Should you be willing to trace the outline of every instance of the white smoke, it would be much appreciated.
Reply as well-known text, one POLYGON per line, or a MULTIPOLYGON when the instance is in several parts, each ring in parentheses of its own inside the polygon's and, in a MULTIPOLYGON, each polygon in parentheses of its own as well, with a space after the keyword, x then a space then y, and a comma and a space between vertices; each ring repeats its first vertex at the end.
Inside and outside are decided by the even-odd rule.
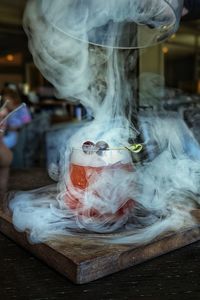
POLYGON ((97 112, 102 101, 102 93, 104 93, 109 79, 106 75, 106 66, 107 62, 111 63, 112 48, 121 44, 121 48, 126 48, 137 47, 144 35, 137 32, 137 28, 138 24, 142 24, 142 28, 146 28, 145 24, 151 27, 144 37, 147 46, 153 42, 151 33, 154 27, 160 29, 155 33, 160 40, 162 35, 162 29, 165 35, 176 29, 179 18, 175 16, 175 12, 180 12, 183 0, 172 0, 168 1, 152 0, 100 0, 59 0, 55 1, 39 0, 30 0, 27 6, 24 19, 24 26, 29 39, 29 46, 35 62, 44 76, 56 87, 58 95, 61 97, 81 100, 85 106, 92 106, 93 112, 97 112), (108 46, 112 47, 109 54, 103 48, 88 46, 88 42, 99 45, 108 46), (136 24, 132 27, 126 29, 125 24, 136 24), (171 28, 166 34, 165 29, 169 26, 171 28))
POLYGON ((63 1, 31 0, 27 7, 24 21, 29 40, 29 46, 36 64, 46 78, 56 87, 58 95, 75 102, 80 100, 83 105, 92 109, 94 120, 82 128, 67 142, 66 151, 62 155, 62 175, 59 184, 30 192, 17 193, 10 204, 13 215, 13 223, 19 231, 29 231, 32 242, 40 242, 59 235, 72 235, 87 232, 105 233, 118 232, 125 232, 124 236, 117 239, 107 238, 107 241, 121 243, 145 243, 165 232, 187 228, 195 223, 190 213, 199 206, 200 185, 199 162, 199 146, 185 124, 177 116, 173 117, 144 114, 138 116, 139 132, 131 122, 135 106, 128 74, 128 64, 136 62, 136 54, 129 51, 114 49, 118 46, 126 48, 135 45, 138 37, 135 31, 132 37, 130 31, 125 31, 121 23, 147 24, 151 28, 171 25, 175 26, 176 19, 171 7, 178 8, 178 1, 138 1, 134 0, 88 1, 63 1), (136 143, 139 133, 143 138, 143 145, 147 158, 138 158, 124 147, 129 147, 130 138, 136 143), (82 152, 81 145, 87 141, 97 143, 102 140, 109 144, 109 150, 93 151, 89 154, 82 152), (78 173, 80 186, 74 185, 72 175, 74 166, 80 168, 78 173), (87 186, 80 187, 85 179, 87 186), (96 46, 100 44, 108 48, 96 46), (138 161, 134 165, 132 161, 138 161))
MULTIPOLYGON (((30 231, 31 241, 36 242, 47 240, 55 235, 71 235, 83 233, 87 230, 99 233, 109 233, 119 229, 123 233, 121 237, 114 238, 102 236, 104 241, 116 243, 145 243, 165 232, 183 230, 194 225, 195 221, 190 213, 200 205, 200 150, 198 145, 182 120, 151 116, 148 126, 150 139, 158 144, 156 156, 152 161, 148 161, 134 165, 132 171, 122 168, 122 161, 126 164, 131 163, 128 151, 125 159, 123 152, 113 156, 111 153, 112 164, 110 164, 109 152, 102 157, 97 157, 96 153, 86 156, 79 150, 78 156, 71 157, 72 164, 78 157, 78 164, 93 167, 105 167, 102 173, 95 174, 89 170, 87 176, 89 181, 89 185, 86 191, 74 188, 69 191, 61 184, 61 193, 59 193, 55 186, 46 187, 35 191, 18 193, 10 205, 13 212, 13 222, 19 231, 30 231), (69 209, 70 197, 80 199, 75 208, 69 209), (169 129, 173 127, 173 132, 169 129)), ((141 124, 145 123, 144 116, 140 116, 141 124)))

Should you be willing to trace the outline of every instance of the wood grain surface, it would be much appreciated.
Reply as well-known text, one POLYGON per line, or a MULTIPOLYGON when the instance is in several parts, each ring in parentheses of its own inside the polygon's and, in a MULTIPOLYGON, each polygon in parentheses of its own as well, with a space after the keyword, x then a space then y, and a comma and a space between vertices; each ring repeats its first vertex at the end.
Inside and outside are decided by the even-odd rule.
MULTIPOLYGON (((176 234, 171 234, 149 244, 144 246, 136 247, 133 245, 110 245, 101 243, 97 237, 89 240, 81 236, 72 238, 64 237, 49 242, 45 244, 33 245, 29 243, 25 234, 17 232, 13 227, 9 213, 1 210, 0 215, 0 231, 15 241, 39 258, 46 262, 50 266, 74 282, 80 284, 89 282, 124 269, 179 248, 194 242, 200 239, 200 230, 198 226, 176 234)), ((41 184, 41 180, 37 182, 41 184)))

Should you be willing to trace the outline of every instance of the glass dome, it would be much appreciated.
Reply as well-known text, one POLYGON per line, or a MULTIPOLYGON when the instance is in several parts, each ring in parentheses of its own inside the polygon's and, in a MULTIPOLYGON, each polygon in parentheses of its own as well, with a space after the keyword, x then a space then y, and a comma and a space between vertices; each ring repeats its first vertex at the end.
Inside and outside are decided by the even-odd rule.
POLYGON ((45 20, 46 25, 51 27, 73 38, 96 45, 105 47, 124 48, 140 48, 149 46, 165 40, 177 30, 181 16, 183 5, 183 0, 59 0, 55 1, 51 0, 37 0, 37 8, 40 12, 40 16, 45 20))

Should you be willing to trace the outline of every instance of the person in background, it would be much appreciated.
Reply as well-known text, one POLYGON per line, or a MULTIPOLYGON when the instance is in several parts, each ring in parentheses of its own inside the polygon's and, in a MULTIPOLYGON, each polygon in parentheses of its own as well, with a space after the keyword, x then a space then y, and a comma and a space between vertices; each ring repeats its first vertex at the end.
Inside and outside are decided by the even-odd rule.
POLYGON ((12 151, 4 144, 3 139, 5 127, 4 123, 1 122, 6 116, 7 115, 7 111, 6 109, 1 107, 1 103, 0 105, 0 209, 3 210, 7 209, 6 195, 7 188, 8 184, 9 172, 9 168, 11 164, 13 158, 12 151))
MULTIPOLYGON (((19 131, 23 126, 23 125, 27 124, 32 121, 31 120, 31 116, 26 106, 23 106, 23 107, 12 114, 11 115, 6 121, 6 127, 5 134, 3 137, 3 141, 6 146, 10 149, 11 149, 16 145, 18 137, 19 131)), ((9 88, 4 88, 1 93, 2 99, 2 103, 3 103, 7 102, 6 109, 8 114, 15 110, 16 108, 20 106, 21 102, 21 100, 17 92, 16 91, 9 88)))
MULTIPOLYGON (((12 153, 10 149, 4 144, 3 139, 5 129, 5 125, 2 123, 1 125, 1 121, 6 117, 7 113, 7 109, 5 108, 1 109, 1 106, 0 109, 0 168, 4 168, 7 167, 11 164, 12 158, 12 153)), ((1 182, 1 177, 0 180, 1 182)), ((0 185, 1 187, 1 183, 0 185)))

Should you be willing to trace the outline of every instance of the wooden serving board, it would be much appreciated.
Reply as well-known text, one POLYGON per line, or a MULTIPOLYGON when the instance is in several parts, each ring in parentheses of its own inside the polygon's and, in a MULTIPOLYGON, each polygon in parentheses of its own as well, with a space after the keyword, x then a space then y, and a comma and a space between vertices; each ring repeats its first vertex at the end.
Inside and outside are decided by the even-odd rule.
MULTIPOLYGON (((25 248, 37 257, 62 274, 72 281, 77 284, 83 284, 89 282, 148 260, 192 243, 200 239, 200 228, 199 226, 174 234, 169 234, 144 246, 124 245, 117 245, 103 244, 99 242, 97 236, 89 239, 88 241, 84 236, 70 237, 60 237, 59 239, 43 244, 38 244, 36 245, 30 244, 25 233, 20 233, 15 230, 12 224, 11 217, 8 211, 6 212, 0 209, 0 231, 21 246, 25 248)), ((195 213, 196 217, 199 218, 199 209, 195 213)))

